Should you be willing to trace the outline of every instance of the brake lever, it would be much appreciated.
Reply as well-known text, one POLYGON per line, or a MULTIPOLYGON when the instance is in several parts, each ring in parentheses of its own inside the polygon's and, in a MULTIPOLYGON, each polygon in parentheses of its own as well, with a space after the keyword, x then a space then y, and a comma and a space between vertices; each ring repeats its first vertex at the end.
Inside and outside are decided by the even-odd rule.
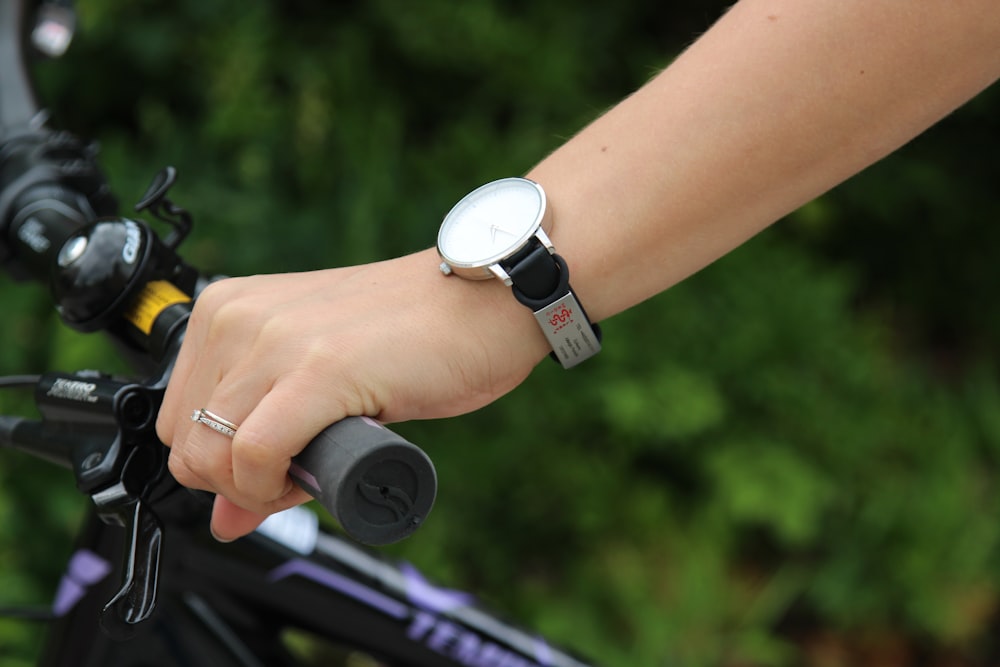
MULTIPOLYGON (((134 634, 136 625, 149 618, 156 605, 160 555, 163 542, 163 523, 151 506, 161 490, 162 482, 172 489, 177 485, 166 472, 166 451, 153 434, 147 434, 144 438, 133 440, 118 451, 125 457, 117 483, 91 494, 98 515, 106 524, 121 526, 126 529, 122 583, 120 589, 101 611, 100 625, 109 637, 118 640, 128 639, 134 634)), ((158 396, 160 392, 150 392, 158 396)))
POLYGON ((122 586, 118 592, 104 607, 100 616, 101 629, 112 639, 123 641, 134 636, 136 625, 149 618, 156 606, 160 555, 163 538, 163 528, 158 516, 141 500, 133 497, 125 488, 125 484, 121 483, 94 496, 100 516, 105 522, 120 525, 128 530, 122 586))

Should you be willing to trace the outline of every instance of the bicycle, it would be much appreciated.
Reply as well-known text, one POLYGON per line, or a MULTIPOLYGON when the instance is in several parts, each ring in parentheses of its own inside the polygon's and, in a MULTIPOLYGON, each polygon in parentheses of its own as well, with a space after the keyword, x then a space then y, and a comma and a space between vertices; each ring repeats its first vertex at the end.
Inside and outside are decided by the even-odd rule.
MULTIPOLYGON (((0 416, 0 444, 72 469, 79 490, 93 501, 52 607, 49 638, 39 666, 214 666, 301 665, 282 637, 290 629, 322 638, 349 652, 361 651, 377 664, 441 667, 448 665, 583 667, 588 663, 493 614, 467 594, 430 584, 412 565, 393 562, 321 527, 317 514, 299 507, 271 517, 249 537, 224 545, 209 537, 207 495, 180 487, 166 469, 165 449, 152 428, 192 304, 209 280, 175 252, 192 228, 192 216, 167 196, 177 174, 169 167, 160 172, 136 207, 168 226, 162 239, 144 219, 123 216, 99 166, 95 147, 49 127, 34 95, 25 60, 28 47, 61 56, 72 34, 73 16, 69 4, 1 0, 0 5, 0 261, 15 279, 45 282, 54 271, 53 296, 63 321, 76 330, 108 334, 141 380, 88 371, 0 379, 0 387, 31 387, 42 419, 0 416), (21 27, 31 25, 30 46, 21 27), (31 9, 37 10, 35 22, 26 21, 31 9)), ((432 507, 437 482, 432 463, 422 451, 371 421, 353 417, 330 427, 297 458, 292 476, 337 518, 346 533, 375 546, 400 539, 416 530, 432 507)))

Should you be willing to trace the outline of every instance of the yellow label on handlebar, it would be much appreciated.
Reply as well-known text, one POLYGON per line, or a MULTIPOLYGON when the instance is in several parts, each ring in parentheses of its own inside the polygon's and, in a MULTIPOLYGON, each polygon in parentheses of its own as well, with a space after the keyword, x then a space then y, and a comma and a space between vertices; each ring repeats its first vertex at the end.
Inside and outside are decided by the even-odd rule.
POLYGON ((150 334, 154 323, 158 316, 167 308, 173 305, 190 301, 190 297, 168 281, 151 281, 145 285, 124 314, 125 319, 145 334, 150 334))

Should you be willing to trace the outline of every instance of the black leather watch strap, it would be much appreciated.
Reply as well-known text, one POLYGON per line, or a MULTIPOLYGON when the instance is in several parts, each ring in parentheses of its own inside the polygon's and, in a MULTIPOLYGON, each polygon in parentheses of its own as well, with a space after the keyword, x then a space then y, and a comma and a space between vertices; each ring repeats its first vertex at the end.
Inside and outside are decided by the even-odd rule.
POLYGON ((563 295, 568 285, 568 271, 560 271, 560 266, 548 249, 536 241, 503 263, 504 268, 512 280, 515 293, 519 301, 535 310, 550 303, 554 294, 563 295), (522 296, 527 300, 539 303, 526 303, 522 296))
MULTIPOLYGON (((550 322, 548 330, 544 322, 550 315, 560 317, 565 313, 573 319, 574 314, 564 306, 559 307, 560 314, 542 314, 554 304, 563 303, 568 295, 579 312, 574 315, 581 318, 591 330, 595 340, 590 343, 599 349, 602 336, 600 327, 590 320, 569 284, 569 271, 567 263, 560 255, 552 253, 540 243, 535 242, 501 263, 512 282, 512 291, 515 298, 533 312, 552 343, 552 334, 562 328, 560 323, 550 322)), ((571 349, 579 346, 571 343, 562 347, 562 359, 555 346, 550 356, 556 361, 568 367, 578 362, 569 359, 583 353, 584 359, 595 352, 584 353, 578 349, 576 353, 571 349)))

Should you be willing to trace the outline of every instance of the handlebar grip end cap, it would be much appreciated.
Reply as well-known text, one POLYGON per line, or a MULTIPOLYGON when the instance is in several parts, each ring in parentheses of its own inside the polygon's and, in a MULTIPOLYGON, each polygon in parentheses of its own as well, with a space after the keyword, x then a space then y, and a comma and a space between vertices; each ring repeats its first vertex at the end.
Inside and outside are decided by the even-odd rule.
POLYGON ((359 542, 373 546, 390 544, 408 537, 423 524, 432 509, 437 489, 437 476, 432 462, 423 451, 373 420, 361 417, 350 417, 329 427, 313 440, 307 448, 293 460, 289 474, 331 513, 348 535, 359 542))

